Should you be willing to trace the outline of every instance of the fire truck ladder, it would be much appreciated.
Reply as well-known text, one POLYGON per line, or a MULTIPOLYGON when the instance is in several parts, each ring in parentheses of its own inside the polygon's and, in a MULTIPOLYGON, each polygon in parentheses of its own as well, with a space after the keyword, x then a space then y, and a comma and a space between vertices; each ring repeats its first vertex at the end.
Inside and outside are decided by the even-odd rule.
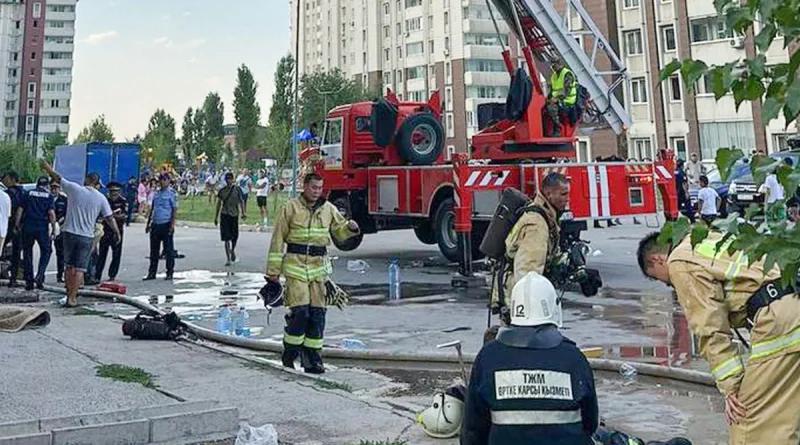
POLYGON ((563 0, 566 6, 561 14, 550 0, 492 0, 495 5, 520 40, 526 43, 535 56, 542 62, 549 64, 560 58, 569 66, 576 76, 580 85, 587 89, 591 99, 588 109, 590 116, 584 116, 584 124, 591 126, 601 125, 604 120, 617 135, 623 133, 631 124, 631 119, 613 92, 628 79, 627 70, 603 34, 583 7, 580 0, 563 0), (600 70, 597 65, 599 54, 605 54, 610 64, 610 69, 600 70), (592 43, 590 55, 582 46, 578 40, 581 36, 589 36, 592 43), (569 22, 571 18, 580 20, 583 25, 581 30, 571 32, 569 22))

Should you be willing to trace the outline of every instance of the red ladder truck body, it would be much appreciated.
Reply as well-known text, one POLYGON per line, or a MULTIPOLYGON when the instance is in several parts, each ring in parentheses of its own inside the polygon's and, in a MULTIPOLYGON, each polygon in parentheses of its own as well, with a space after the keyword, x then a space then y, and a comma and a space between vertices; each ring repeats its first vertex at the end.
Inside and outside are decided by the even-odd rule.
MULTIPOLYGON (((320 145, 303 150, 300 157, 305 172, 314 170, 323 176, 328 197, 346 216, 354 218, 366 234, 387 230, 413 228, 422 243, 437 244, 446 258, 460 262, 462 274, 471 275, 471 261, 483 255, 477 249, 505 187, 513 187, 533 196, 548 172, 560 172, 569 179, 571 194, 568 212, 562 219, 584 221, 629 216, 648 218, 663 212, 667 218, 677 217, 678 212, 672 153, 662 149, 657 161, 577 163, 574 146, 580 125, 604 123, 620 134, 631 121, 611 91, 626 78, 623 67, 578 0, 566 0, 567 8, 576 8, 588 29, 596 31, 596 43, 591 58, 582 52, 574 37, 556 19, 561 17, 548 0, 492 0, 495 6, 522 43, 527 69, 523 72, 514 69, 509 50, 504 48, 503 56, 513 81, 524 82, 526 75, 533 88, 523 111, 517 119, 504 119, 484 129, 472 138, 470 154, 447 154, 443 152, 443 134, 439 93, 434 93, 428 102, 402 102, 390 91, 381 101, 350 104, 336 107, 328 114, 320 145), (562 115, 560 138, 547 137, 552 126, 544 111, 547 100, 537 64, 550 62, 561 54, 589 96, 581 103, 582 113, 576 122, 562 115), (611 54, 608 59, 619 62, 618 79, 605 83, 609 72, 592 68, 599 49, 611 54)), ((345 250, 356 249, 362 240, 358 237, 336 247, 345 250)))

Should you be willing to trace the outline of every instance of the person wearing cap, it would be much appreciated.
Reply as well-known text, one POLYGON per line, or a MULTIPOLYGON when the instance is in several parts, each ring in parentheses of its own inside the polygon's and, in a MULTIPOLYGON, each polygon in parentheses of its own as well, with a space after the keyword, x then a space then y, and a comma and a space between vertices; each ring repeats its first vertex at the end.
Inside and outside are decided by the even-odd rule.
POLYGON ((165 173, 160 175, 160 188, 153 196, 152 208, 145 231, 150 234, 150 263, 148 273, 144 280, 154 280, 156 276, 162 243, 163 244, 166 260, 166 280, 172 280, 173 276, 175 260, 175 253, 173 243, 173 237, 178 205, 177 194, 170 186, 171 177, 165 173))
MULTIPOLYGON (((114 239, 113 232, 107 223, 103 221, 103 234, 100 240, 96 268, 94 277, 96 282, 102 281, 102 276, 109 250, 110 248, 112 252, 112 260, 108 272, 109 280, 114 281, 118 275, 121 259, 123 242, 116 243, 114 239)), ((120 236, 124 241, 124 228, 128 213, 128 201, 121 195, 122 185, 117 182, 110 182, 107 186, 108 194, 107 199, 112 211, 113 217, 119 229, 120 236)))
MULTIPOLYGON (((55 216, 58 227, 63 228, 65 223, 67 209, 68 203, 66 195, 61 190, 60 182, 52 181, 50 185, 51 194, 53 195, 55 216)), ((64 283, 64 257, 63 230, 59 230, 54 240, 54 246, 56 255, 57 275, 57 283, 64 283)))
POLYGON ((593 445, 592 437, 599 424, 598 404, 592 370, 587 360, 576 345, 559 332, 562 322, 562 312, 560 300, 551 282, 537 272, 529 272, 513 287, 510 304, 510 326, 501 327, 495 340, 485 345, 478 354, 474 362, 470 379, 461 431, 461 445, 489 445, 535 443, 551 444, 593 445))
POLYGON ((43 176, 37 179, 36 188, 23 194, 16 215, 15 223, 16 231, 21 234, 23 253, 25 288, 31 291, 34 287, 34 281, 37 288, 43 289, 44 275, 49 263, 50 256, 52 252, 52 243, 56 230, 56 224, 54 208, 54 201, 48 189, 49 181, 47 177, 43 176), (37 274, 34 279, 33 266, 33 247, 34 243, 38 244, 40 254, 37 274))
POLYGON ((19 185, 19 176, 15 171, 9 171, 2 177, 2 181, 5 187, 11 202, 11 210, 8 220, 8 232, 5 241, 4 248, 10 241, 11 245, 11 255, 9 267, 10 277, 9 284, 10 288, 16 285, 22 249, 22 245, 21 234, 16 230, 15 223, 16 214, 19 208, 21 200, 23 199, 24 191, 19 185))
POLYGON ((101 179, 97 173, 91 173, 85 178, 83 186, 61 177, 48 163, 42 160, 41 167, 50 176, 53 181, 59 182, 69 198, 63 233, 64 252, 66 271, 67 307, 75 307, 77 303, 77 293, 84 280, 84 274, 89 270, 89 262, 92 251, 96 222, 98 217, 104 218, 111 228, 117 242, 122 241, 107 200, 97 189, 101 179))

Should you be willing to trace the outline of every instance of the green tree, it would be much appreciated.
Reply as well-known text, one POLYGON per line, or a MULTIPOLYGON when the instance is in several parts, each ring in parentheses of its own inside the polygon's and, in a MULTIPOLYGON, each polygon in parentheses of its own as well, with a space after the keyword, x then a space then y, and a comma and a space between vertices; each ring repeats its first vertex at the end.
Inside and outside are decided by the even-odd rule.
POLYGON ((224 135, 224 104, 217 93, 213 92, 208 94, 205 99, 202 109, 202 113, 204 117, 204 131, 205 137, 217 137, 222 138, 224 135))
POLYGON ((0 172, 5 172, 14 171, 20 176, 20 180, 27 183, 34 182, 42 174, 36 159, 32 154, 30 150, 26 149, 23 142, 8 142, 2 141, 0 144, 0 172))
POLYGON ((337 69, 327 72, 320 72, 301 76, 300 97, 301 128, 308 128, 313 124, 317 124, 321 128, 327 114, 331 109, 339 105, 364 101, 369 99, 369 94, 360 83, 346 78, 341 71, 337 69))
POLYGON ((251 71, 245 64, 238 68, 237 79, 237 85, 234 91, 234 114, 236 121, 237 128, 236 133, 236 139, 237 151, 241 153, 256 147, 257 143, 257 132, 261 116, 261 110, 256 100, 258 85, 255 81, 251 71))
MULTIPOLYGON (((800 64, 800 0, 714 0, 715 7, 730 29, 737 34, 753 40, 757 51, 752 57, 719 65, 711 65, 699 60, 672 61, 661 73, 662 82, 679 70, 686 84, 692 89, 701 76, 708 76, 712 90, 717 100, 732 93, 737 108, 746 101, 763 101, 763 120, 766 124, 782 115, 786 127, 800 115, 800 77, 797 70, 800 64), (791 51, 788 62, 767 65, 767 52, 779 35, 783 36, 783 48, 791 51)), ((744 215, 733 215, 714 224, 714 229, 726 232, 726 240, 734 239, 727 250, 744 252, 751 263, 765 258, 767 270, 777 264, 782 270, 784 284, 794 285, 800 266, 800 224, 795 227, 768 217, 766 225, 759 221, 761 210, 753 205, 744 215)), ((800 183, 800 165, 791 168, 778 160, 763 156, 755 156, 749 161, 756 183, 762 184, 767 175, 774 172, 791 198, 800 183)), ((709 228, 703 225, 691 225, 687 219, 681 218, 675 222, 667 224, 662 232, 661 241, 675 244, 691 233, 693 243, 701 242, 707 236, 709 228)), ((746 155, 739 149, 720 148, 716 154, 716 162, 723 179, 727 178, 733 165, 746 155)))
POLYGON ((288 122, 278 122, 280 123, 271 124, 267 129, 264 142, 265 150, 266 154, 276 159, 278 166, 284 166, 289 163, 291 155, 291 124, 288 122))
POLYGON ((156 163, 169 162, 175 162, 177 145, 176 132, 176 123, 174 118, 161 109, 157 109, 151 117, 148 124, 148 129, 143 140, 144 147, 147 153, 152 153, 153 159, 156 163))
POLYGON ((195 122, 195 116, 193 108, 189 107, 184 116, 182 127, 182 136, 180 145, 183 153, 184 161, 188 164, 190 164, 197 152, 197 142, 199 138, 198 131, 195 122))
POLYGON ((294 100, 294 59, 290 54, 280 59, 275 74, 275 89, 272 98, 272 103, 269 116, 269 125, 292 123, 294 100))
POLYGON ((48 163, 52 164, 54 159, 55 151, 56 147, 69 144, 68 143, 66 134, 62 133, 57 129, 55 133, 54 133, 45 140, 41 147, 42 151, 42 156, 48 163))
POLYGON ((115 138, 111 127, 106 123, 104 114, 94 119, 88 126, 84 127, 78 135, 75 141, 76 143, 95 142, 113 142, 115 138))

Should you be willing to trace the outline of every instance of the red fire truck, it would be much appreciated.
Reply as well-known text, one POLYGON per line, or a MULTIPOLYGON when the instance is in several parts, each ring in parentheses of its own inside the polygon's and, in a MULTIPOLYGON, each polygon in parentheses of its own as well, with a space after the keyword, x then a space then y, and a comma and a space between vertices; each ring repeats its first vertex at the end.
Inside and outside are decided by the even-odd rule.
MULTIPOLYGON (((621 135, 631 120, 612 91, 627 79, 624 67, 579 1, 567 0, 564 11, 557 11, 550 0, 492 0, 494 8, 486 2, 494 16, 499 13, 522 43, 526 69, 516 69, 508 47, 503 47, 503 58, 512 80, 505 117, 472 137, 469 154, 444 154, 439 93, 434 93, 428 102, 402 102, 390 91, 382 100, 338 106, 328 113, 320 145, 304 150, 300 158, 306 170, 314 169, 324 177, 329 199, 347 216, 356 219, 365 234, 388 230, 413 228, 420 242, 437 245, 448 260, 461 262, 461 273, 470 274, 471 261, 482 256, 478 248, 504 188, 513 187, 533 196, 545 175, 557 171, 569 177, 571 192, 569 211, 561 218, 582 221, 585 230, 587 220, 634 216, 644 217, 657 215, 659 193, 663 201, 662 211, 670 219, 678 214, 672 154, 663 150, 657 161, 590 163, 574 162, 578 127, 603 123, 621 135), (578 107, 562 110, 560 122, 552 122, 545 111, 548 99, 539 71, 559 58, 567 63, 580 85, 578 107), (587 52, 566 27, 565 14, 578 14, 584 25, 583 34, 591 34, 594 46, 587 52), (597 54, 603 51, 613 68, 597 69, 597 54), (556 124, 560 129, 560 137, 550 137, 556 124)), ((361 242, 361 236, 336 247, 353 251, 361 242)))

